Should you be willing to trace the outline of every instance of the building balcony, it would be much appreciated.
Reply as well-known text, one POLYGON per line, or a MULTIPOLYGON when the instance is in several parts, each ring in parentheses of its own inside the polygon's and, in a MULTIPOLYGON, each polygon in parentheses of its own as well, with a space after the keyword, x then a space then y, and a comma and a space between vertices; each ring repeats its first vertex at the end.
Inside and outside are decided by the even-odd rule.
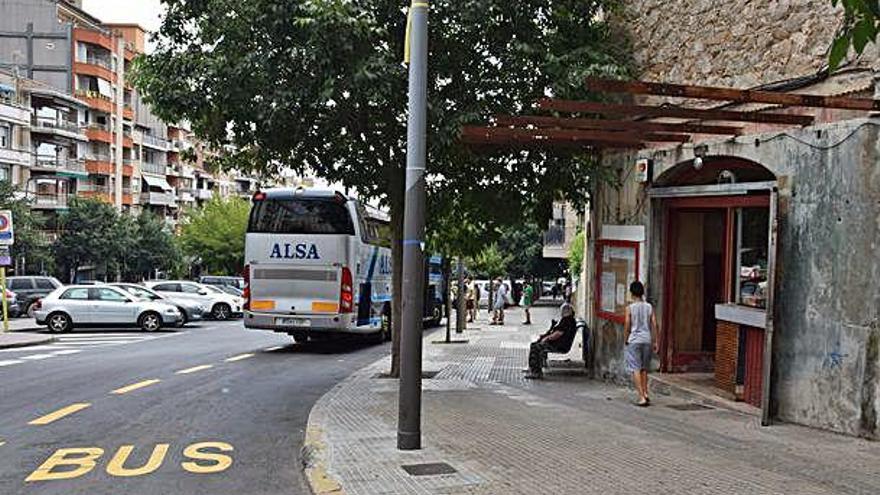
POLYGON ((166 164, 161 163, 141 162, 141 171, 143 172, 150 173, 162 176, 166 176, 167 169, 166 164))
POLYGON ((84 128, 75 122, 64 120, 58 120, 49 118, 35 117, 31 121, 31 132, 64 137, 80 141, 87 141, 88 139, 84 128))
POLYGON ((183 203, 191 203, 195 202, 195 198, 193 194, 192 189, 179 189, 178 192, 179 196, 179 200, 183 203))
POLYGON ((29 151, 0 148, 0 162, 16 165, 25 166, 30 166, 32 156, 29 151))
POLYGON ((214 195, 213 190, 203 189, 196 189, 194 194, 197 200, 209 200, 213 199, 214 195))
POLYGON ((142 141, 143 145, 148 147, 162 151, 168 151, 171 147, 171 142, 166 139, 148 134, 143 134, 143 139, 142 141))
POLYGON ((114 105, 111 97, 100 93, 96 91, 78 90, 74 93, 77 97, 93 109, 110 114, 114 113, 115 109, 115 105, 114 105))
POLYGON ((22 107, 8 103, 0 103, 0 120, 14 123, 20 125, 28 125, 30 121, 30 111, 28 108, 22 107))
POLYGON ((116 74, 109 66, 109 62, 106 63, 97 59, 90 58, 88 62, 78 61, 74 63, 73 70, 75 74, 79 75, 95 77, 106 80, 107 81, 116 82, 116 74))
POLYGON ((81 185, 76 194, 81 197, 97 199, 106 203, 113 203, 113 196, 112 192, 108 186, 88 185, 81 185))
POLYGON ((173 194, 169 192, 143 192, 140 196, 140 200, 141 204, 144 204, 158 206, 171 206, 175 205, 175 198, 173 194))
POLYGON ((60 209, 67 209, 71 195, 62 193, 39 193, 28 191, 28 197, 32 198, 31 207, 34 209, 45 209, 49 210, 60 209))
POLYGON ((34 162, 34 168, 44 170, 56 172, 61 175, 86 176, 87 172, 84 161, 79 159, 70 159, 60 158, 53 156, 40 156, 38 155, 34 162))
POLYGON ((544 232, 543 253, 543 258, 568 259, 570 245, 572 236, 569 236, 566 228, 562 226, 551 226, 544 232))
MULTIPOLYGON (((99 175, 104 175, 111 176, 116 174, 116 165, 112 158, 108 156, 95 155, 86 157, 85 164, 86 171, 90 174, 99 175)), ((124 162, 123 165, 123 176, 130 177, 133 175, 133 166, 124 162)))
POLYGON ((73 33, 74 41, 90 44, 101 47, 112 52, 116 52, 116 47, 113 38, 109 33, 85 28, 74 28, 73 33))

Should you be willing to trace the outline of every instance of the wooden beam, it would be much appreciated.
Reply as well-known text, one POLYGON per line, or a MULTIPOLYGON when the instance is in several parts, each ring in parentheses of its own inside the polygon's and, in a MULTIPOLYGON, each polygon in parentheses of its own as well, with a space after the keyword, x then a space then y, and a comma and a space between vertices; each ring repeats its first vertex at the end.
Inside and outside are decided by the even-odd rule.
POLYGON ((498 125, 503 126, 523 127, 527 126, 584 129, 626 131, 630 130, 643 131, 716 135, 741 135, 743 131, 740 127, 682 123, 665 123, 625 120, 585 119, 573 118, 564 118, 540 116, 496 116, 495 121, 498 125))
POLYGON ((578 140, 584 140, 638 142, 677 142, 681 143, 690 141, 690 136, 685 134, 657 133, 646 133, 635 131, 616 131, 594 130, 564 129, 517 129, 501 127, 478 127, 466 126, 462 129, 464 134, 478 133, 476 134, 494 133, 498 135, 531 137, 535 139, 544 139, 548 138, 578 140))
POLYGON ((623 116, 663 117, 717 121, 732 121, 805 126, 812 124, 814 119, 810 116, 785 114, 729 111, 721 110, 709 110, 662 106, 648 106, 551 99, 543 99, 538 102, 539 109, 559 111, 569 113, 589 113, 606 115, 623 116))
POLYGON ((588 89, 595 91, 618 93, 637 94, 728 101, 739 103, 759 103, 789 106, 875 111, 880 110, 880 100, 839 96, 824 96, 774 92, 757 90, 744 90, 728 88, 660 83, 640 81, 623 81, 593 78, 588 78, 586 82, 588 89))
POLYGON ((552 135, 541 134, 534 130, 520 129, 510 129, 491 127, 466 126, 462 128, 461 139, 464 143, 475 145, 489 144, 494 145, 526 145, 539 147, 580 148, 606 148, 639 149, 644 147, 644 143, 640 141, 618 135, 607 139, 601 139, 597 136, 574 135, 561 132, 551 133, 552 135))

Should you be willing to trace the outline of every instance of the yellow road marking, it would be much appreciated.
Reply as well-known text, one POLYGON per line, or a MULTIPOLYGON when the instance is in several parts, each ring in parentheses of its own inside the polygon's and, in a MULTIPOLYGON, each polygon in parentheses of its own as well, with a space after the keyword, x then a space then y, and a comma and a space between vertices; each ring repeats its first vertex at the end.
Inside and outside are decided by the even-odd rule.
POLYGON ((197 366, 181 370, 176 372, 176 374, 188 374, 192 373, 213 368, 213 365, 199 365, 201 366, 197 366))
POLYGON ((0 447, 1 447, 7 443, 4 441, 0 441, 0 447))
POLYGON ((224 361, 228 362, 234 362, 246 359, 254 356, 254 354, 252 353, 246 353, 248 354, 243 354, 229 358, 228 358, 224 361))
POLYGON ((264 350, 264 352, 271 352, 279 350, 283 348, 285 346, 273 346, 275 347, 271 347, 264 350))
POLYGON ((38 426, 47 425, 64 417, 90 407, 91 403, 76 403, 41 417, 31 421, 27 424, 38 426))
POLYGON ((111 393, 118 395, 123 394, 139 389, 161 382, 159 379, 150 379, 123 387, 112 391, 111 393))

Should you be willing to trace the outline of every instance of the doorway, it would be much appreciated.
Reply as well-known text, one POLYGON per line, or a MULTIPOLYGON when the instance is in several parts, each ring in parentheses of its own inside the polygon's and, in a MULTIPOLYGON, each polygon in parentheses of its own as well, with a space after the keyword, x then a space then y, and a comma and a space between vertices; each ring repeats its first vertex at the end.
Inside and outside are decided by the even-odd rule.
POLYGON ((715 316, 715 305, 725 301, 726 262, 728 258, 726 237, 729 229, 728 209, 722 208, 672 208, 670 212, 670 247, 667 280, 669 285, 667 338, 667 371, 680 372, 713 372, 714 366, 717 322, 715 316))

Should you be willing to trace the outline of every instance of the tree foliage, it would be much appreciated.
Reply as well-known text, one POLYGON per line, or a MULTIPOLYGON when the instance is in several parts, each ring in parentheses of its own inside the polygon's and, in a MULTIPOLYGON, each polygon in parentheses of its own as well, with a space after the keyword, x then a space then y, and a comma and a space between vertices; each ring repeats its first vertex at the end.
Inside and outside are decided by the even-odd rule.
POLYGON ((0 209, 12 211, 15 240, 10 252, 14 260, 25 259, 25 269, 27 273, 36 273, 42 268, 51 268, 51 256, 49 243, 42 231, 43 219, 32 210, 30 203, 26 196, 8 181, 0 181, 0 209))
POLYGON ((199 208, 187 211, 182 221, 180 237, 180 245, 184 253, 201 264, 204 269, 213 274, 222 275, 236 275, 242 272, 244 261, 244 243, 249 211, 249 203, 241 198, 233 197, 224 199, 216 197, 199 208))
POLYGON ((574 277, 579 277, 582 269, 585 251, 585 233, 581 230, 575 236, 570 246, 568 258, 570 274, 574 277))
POLYGON ((59 268, 72 277, 83 266, 95 266, 105 273, 119 258, 120 245, 118 219, 118 214, 114 207, 97 199, 74 197, 70 202, 68 210, 61 213, 59 218, 61 233, 54 245, 54 249, 59 268))
POLYGON ((869 43, 875 43, 880 25, 880 0, 831 0, 834 6, 842 5, 844 12, 842 25, 832 44, 829 54, 829 70, 834 71, 846 57, 851 47, 857 54, 861 54, 869 43))
MULTIPOLYGON (((189 120, 195 133, 214 149, 236 149, 217 158, 220 166, 269 174, 287 168, 312 171, 332 182, 339 182, 367 198, 380 198, 390 208, 394 238, 394 300, 392 321, 398 331, 400 319, 401 246, 407 130, 407 68, 402 63, 407 12, 398 0, 162 0, 167 9, 157 36, 157 50, 137 61, 133 80, 157 115, 168 121, 189 120)), ((486 152, 462 146, 458 135, 463 124, 489 121, 494 115, 524 112, 534 101, 549 94, 566 98, 588 98, 582 79, 589 75, 624 76, 628 67, 627 47, 604 19, 615 0, 437 0, 430 3, 427 176, 433 202, 454 201, 459 215, 471 215, 457 237, 446 235, 445 245, 463 244, 489 217, 489 224, 511 222, 528 210, 548 218, 551 201, 563 194, 575 200, 587 190, 594 163, 590 158, 544 150, 486 152)), ((438 230, 430 217, 427 228, 438 230)))
POLYGON ((499 250, 497 244, 492 243, 474 257, 470 265, 471 270, 475 273, 478 278, 494 279, 494 278, 506 275, 507 265, 510 258, 499 250))
POLYGON ((172 270, 176 267, 181 257, 181 253, 174 235, 159 216, 144 209, 138 217, 126 217, 130 219, 124 222, 124 230, 130 233, 132 241, 121 253, 121 272, 126 280, 136 281, 147 280, 153 278, 157 270, 165 272, 172 270))

